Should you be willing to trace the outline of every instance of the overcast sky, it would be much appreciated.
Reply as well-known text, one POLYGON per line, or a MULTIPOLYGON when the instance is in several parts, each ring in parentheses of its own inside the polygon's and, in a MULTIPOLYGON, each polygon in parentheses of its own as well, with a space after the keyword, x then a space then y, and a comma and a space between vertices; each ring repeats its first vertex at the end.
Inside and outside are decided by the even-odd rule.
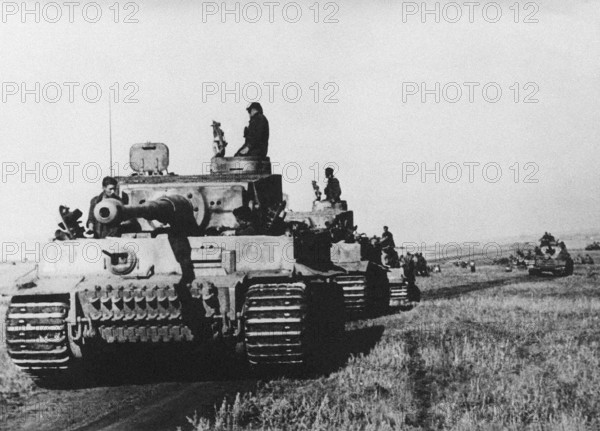
POLYGON ((600 129, 600 9, 595 1, 520 2, 510 1, 468 7, 465 3, 426 2, 430 14, 422 15, 422 2, 280 2, 276 4, 227 2, 229 14, 221 15, 223 3, 184 1, 92 4, 26 3, 32 13, 24 14, 22 3, 3 2, 0 29, 1 124, 0 241, 52 237, 60 204, 81 208, 86 217, 90 197, 100 192, 100 178, 108 172, 108 97, 112 97, 113 157, 123 175, 131 143, 164 142, 171 148, 171 171, 182 174, 200 173, 212 155, 210 121, 221 121, 231 154, 243 143, 242 131, 248 120, 245 108, 260 87, 263 107, 271 126, 270 157, 283 177, 292 209, 309 210, 313 196, 310 181, 317 178, 322 185, 324 164, 335 163, 342 190, 360 230, 375 235, 386 223, 399 241, 459 241, 525 234, 538 238, 544 230, 559 232, 599 228, 600 204, 598 165, 600 129), (23 167, 32 171, 23 177, 23 167))

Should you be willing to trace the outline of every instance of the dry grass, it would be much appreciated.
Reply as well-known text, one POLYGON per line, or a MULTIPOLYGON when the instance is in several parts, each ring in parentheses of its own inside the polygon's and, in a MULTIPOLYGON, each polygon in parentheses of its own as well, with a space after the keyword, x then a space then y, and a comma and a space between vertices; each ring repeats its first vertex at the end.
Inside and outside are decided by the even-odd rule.
MULTIPOLYGON (((523 270, 505 273, 501 267, 481 266, 476 273, 446 265, 443 273, 419 280, 423 293, 423 302, 417 309, 348 325, 348 350, 352 355, 346 364, 334 373, 310 379, 285 378, 261 383, 255 392, 224 401, 211 418, 195 417, 184 429, 245 430, 250 429, 297 430, 434 430, 581 430, 598 429, 600 421, 600 265, 576 267, 576 275, 565 278, 529 278, 523 270)), ((9 360, 2 341, 0 352, 0 404, 17 402, 31 394, 33 386, 30 378, 15 369, 9 360)), ((6 299, 0 301, 0 321, 4 322, 6 299)))
POLYGON ((242 430, 248 429, 299 430, 381 430, 392 429, 505 430, 585 430, 598 428, 600 407, 600 297, 598 267, 577 267, 576 276, 556 279, 548 278, 530 279, 523 270, 505 274, 502 267, 479 267, 477 274, 453 267, 428 279, 420 279, 424 294, 424 302, 415 310, 348 325, 354 331, 382 326, 384 330, 376 345, 369 352, 351 357, 346 365, 331 375, 309 380, 283 379, 262 384, 254 394, 239 395, 235 400, 225 401, 212 418, 191 418, 192 429, 242 430))

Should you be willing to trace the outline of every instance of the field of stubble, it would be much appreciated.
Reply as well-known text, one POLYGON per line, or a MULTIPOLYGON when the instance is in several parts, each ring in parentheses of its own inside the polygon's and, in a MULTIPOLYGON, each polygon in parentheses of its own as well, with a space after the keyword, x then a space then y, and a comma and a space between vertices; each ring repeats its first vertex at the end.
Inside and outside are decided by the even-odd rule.
MULTIPOLYGON (((202 408, 203 414, 189 419, 181 413, 181 430, 235 430, 258 429, 287 430, 428 430, 432 429, 465 430, 598 430, 600 418, 600 265, 576 265, 574 276, 563 278, 530 278, 525 271, 504 272, 502 267, 480 265, 476 273, 446 265, 442 273, 417 280, 424 294, 421 304, 414 310, 347 324, 346 348, 348 359, 338 370, 326 376, 261 380, 254 391, 236 395, 234 390, 222 403, 215 399, 214 415, 202 408)), ((18 403, 38 390, 28 377, 13 368, 2 344, 0 352, 0 388, 0 403, 18 403)), ((7 301, 0 303, 2 321, 7 301)), ((600 262, 600 252, 593 257, 600 262)))
POLYGON ((374 346, 363 354, 352 355, 344 366, 328 376, 310 380, 282 379, 261 384, 254 394, 240 395, 234 400, 215 407, 215 418, 199 418, 181 429, 209 430, 281 429, 294 430, 439 430, 585 430, 600 429, 600 265, 577 265, 575 276, 564 278, 530 278, 525 271, 504 272, 502 267, 481 266, 476 273, 445 265, 442 273, 418 280, 423 292, 423 301, 416 310, 349 324, 350 338, 356 342, 369 344, 369 337, 374 346))

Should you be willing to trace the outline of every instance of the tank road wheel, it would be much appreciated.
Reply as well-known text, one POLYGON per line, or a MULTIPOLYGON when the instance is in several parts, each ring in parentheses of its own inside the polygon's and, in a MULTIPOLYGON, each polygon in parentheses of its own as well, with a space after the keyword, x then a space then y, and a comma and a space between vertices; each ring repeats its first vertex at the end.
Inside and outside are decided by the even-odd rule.
POLYGON ((246 353, 249 365, 262 367, 272 365, 291 366, 297 369, 302 367, 321 368, 325 362, 330 365, 336 362, 330 357, 340 353, 338 344, 342 341, 344 327, 343 300, 341 291, 335 284, 317 280, 310 280, 305 282, 256 284, 249 287, 244 308, 244 322, 246 353))
POLYGON ((6 317, 6 342, 8 354, 16 366, 32 375, 37 380, 45 380, 59 372, 64 373, 73 363, 72 355, 69 347, 68 330, 66 319, 70 305, 68 295, 53 295, 51 296, 17 296, 13 297, 9 306, 6 317))

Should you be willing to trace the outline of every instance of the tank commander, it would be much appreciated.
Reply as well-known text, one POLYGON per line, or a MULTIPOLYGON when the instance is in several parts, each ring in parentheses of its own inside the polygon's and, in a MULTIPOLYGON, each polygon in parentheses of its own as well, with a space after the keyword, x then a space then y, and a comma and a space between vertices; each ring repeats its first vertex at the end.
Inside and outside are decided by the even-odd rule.
POLYGON ((327 181, 327 185, 324 191, 327 200, 333 203, 340 202, 340 197, 342 192, 341 189, 340 184, 338 179, 334 177, 333 172, 333 168, 327 167, 325 170, 325 174, 327 181))
POLYGON ((257 102, 252 102, 247 108, 250 117, 249 124, 244 130, 245 144, 235 153, 234 157, 267 157, 268 150, 269 130, 269 124, 267 118, 264 116, 262 106, 257 102))
POLYGON ((122 199, 116 194, 117 180, 112 177, 108 176, 103 178, 102 185, 103 190, 98 196, 94 196, 91 200, 88 218, 86 224, 87 231, 85 233, 85 237, 93 237, 98 239, 102 239, 111 236, 119 236, 119 226, 112 226, 99 223, 94 216, 94 209, 97 204, 104 199, 111 198, 122 202, 122 199))

